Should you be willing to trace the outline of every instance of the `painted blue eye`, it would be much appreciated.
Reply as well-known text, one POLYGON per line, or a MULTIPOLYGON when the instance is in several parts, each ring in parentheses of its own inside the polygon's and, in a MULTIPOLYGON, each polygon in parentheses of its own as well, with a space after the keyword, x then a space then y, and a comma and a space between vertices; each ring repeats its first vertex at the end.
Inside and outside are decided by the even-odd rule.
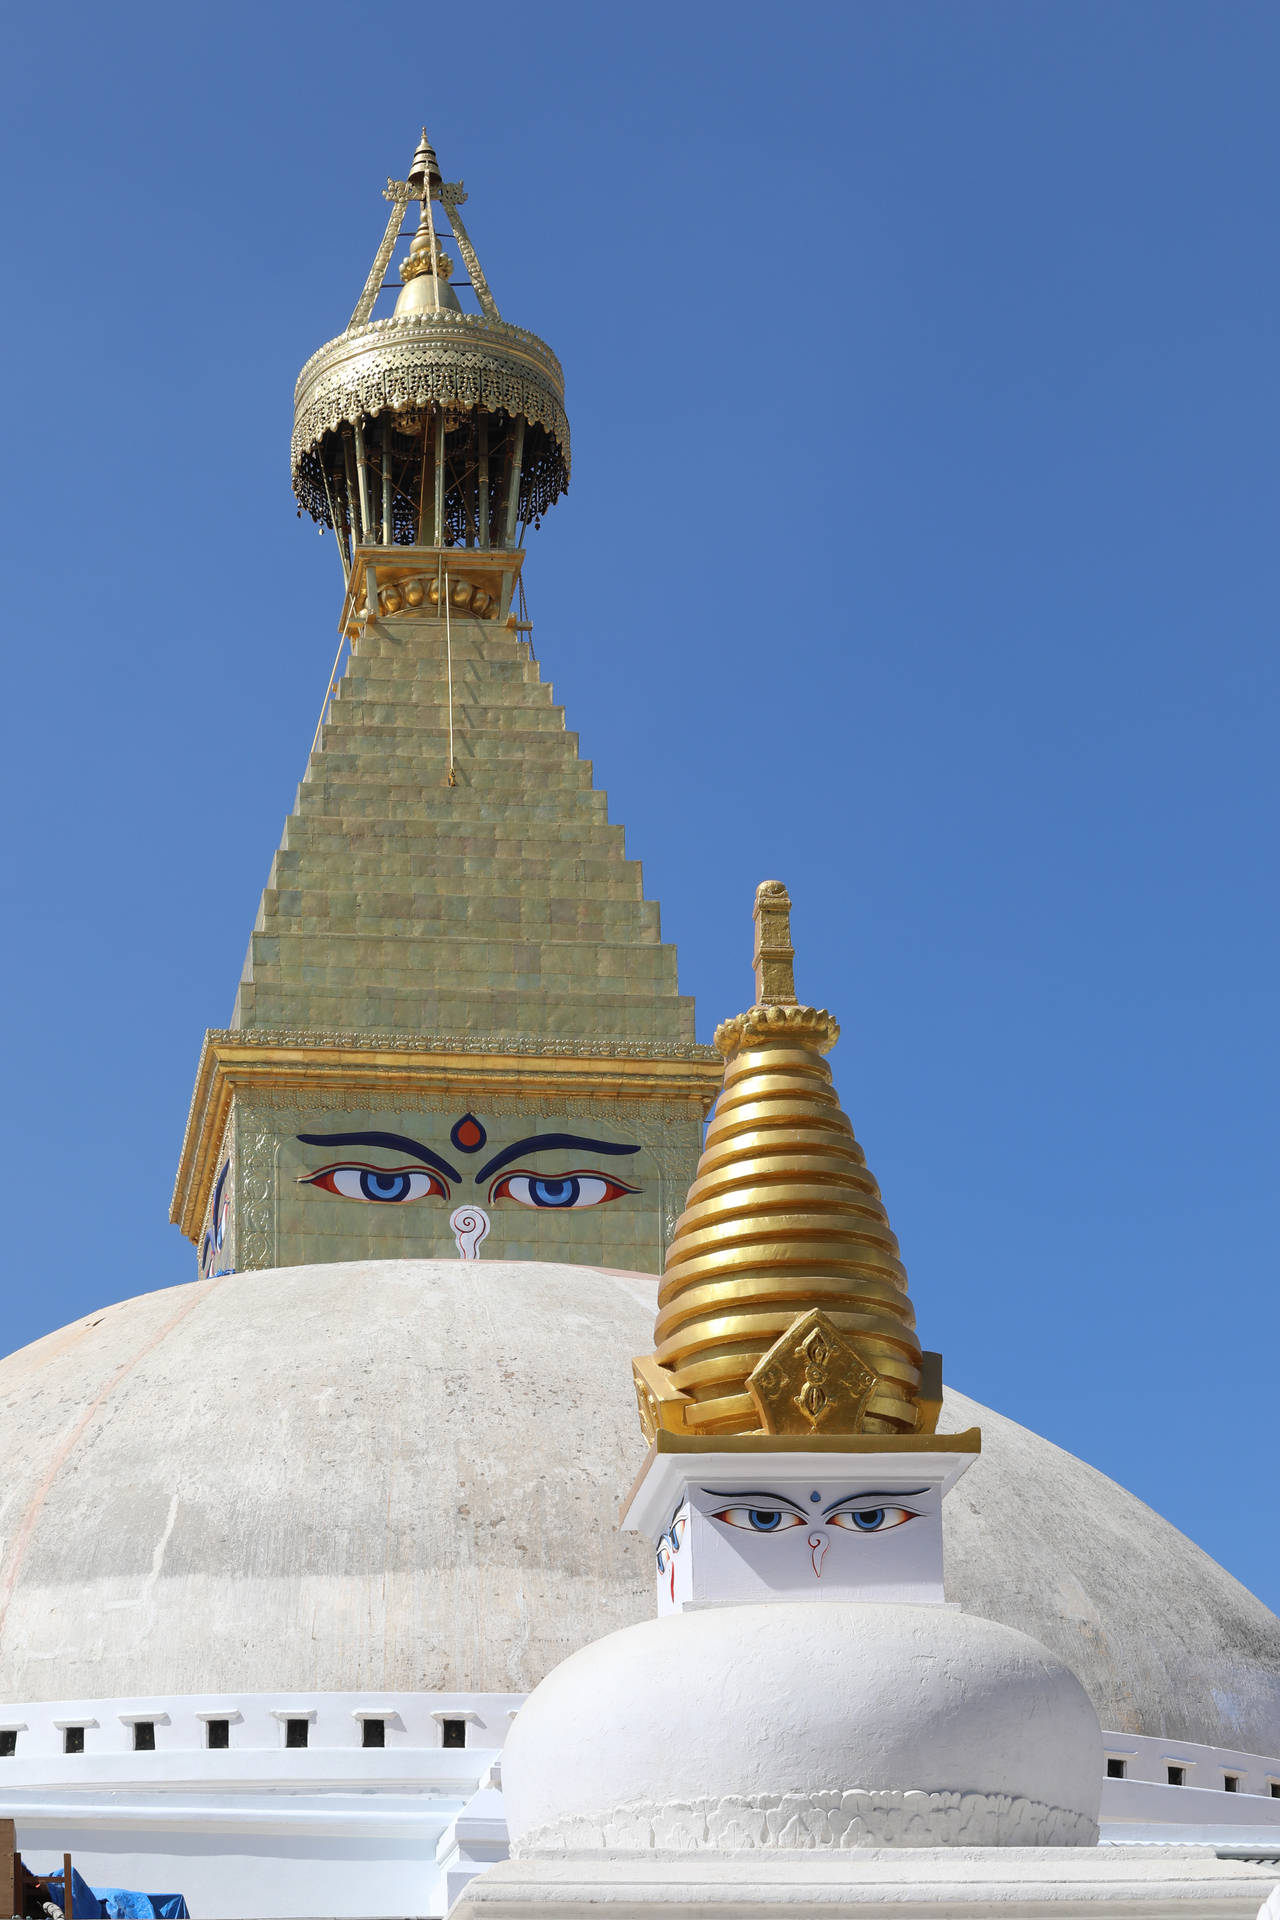
POLYGON ((628 1195, 636 1189, 608 1177, 585 1172, 555 1177, 527 1173, 505 1174, 494 1183, 490 1196, 491 1200, 510 1199, 522 1205, 542 1209, 573 1209, 590 1207, 628 1195))
POLYGON ((715 1511, 712 1516, 716 1520, 733 1527, 765 1533, 770 1533, 801 1526, 807 1523, 801 1514, 775 1509, 754 1509, 743 1506, 732 1506, 715 1511))
POLYGON ((579 1200, 580 1184, 577 1178, 568 1177, 559 1179, 539 1178, 529 1180, 530 1196, 534 1205, 544 1207, 574 1206, 579 1200))
POLYGON ((412 1189, 411 1175, 404 1173, 386 1173, 367 1171, 361 1173, 359 1183, 362 1197, 369 1200, 391 1202, 404 1200, 412 1189))
POLYGON ((346 1164, 325 1169, 318 1173, 303 1177, 303 1182, 346 1199, 377 1203, 399 1203, 418 1200, 430 1196, 448 1198, 448 1190, 438 1176, 421 1168, 383 1169, 346 1164))
POLYGON ((919 1517, 918 1511, 896 1506, 885 1506, 872 1509, 859 1509, 839 1511, 828 1515, 825 1524, 840 1529, 867 1532, 887 1531, 919 1517))

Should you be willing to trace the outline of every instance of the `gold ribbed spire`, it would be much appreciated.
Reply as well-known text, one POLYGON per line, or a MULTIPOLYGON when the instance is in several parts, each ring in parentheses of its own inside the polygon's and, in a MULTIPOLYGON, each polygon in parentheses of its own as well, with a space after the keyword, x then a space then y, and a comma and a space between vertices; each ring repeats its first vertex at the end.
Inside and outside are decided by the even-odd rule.
POLYGON ((796 1004, 788 893, 780 881, 765 881, 755 895, 756 1006, 719 1026, 713 1041, 726 1060, 725 1081, 659 1286, 654 1354, 635 1363, 642 1422, 651 1437, 658 1426, 690 1433, 889 1435, 932 1431, 938 1412, 933 1366, 922 1393, 922 1362, 903 1264, 879 1193, 822 1058, 840 1035, 828 1011, 796 1004))

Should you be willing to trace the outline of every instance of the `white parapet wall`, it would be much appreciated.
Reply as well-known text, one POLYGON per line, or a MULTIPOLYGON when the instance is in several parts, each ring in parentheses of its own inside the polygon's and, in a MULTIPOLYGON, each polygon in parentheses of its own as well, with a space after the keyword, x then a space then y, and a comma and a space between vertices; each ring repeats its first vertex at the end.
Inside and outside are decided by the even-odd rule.
MULTIPOLYGON (((56 1869, 67 1850, 88 1883, 185 1894, 196 1920, 302 1920, 321 1914, 340 1920, 442 1915, 472 1877, 507 1855, 498 1766, 520 1694, 332 1693, 318 1692, 79 1700, 0 1706, 0 1770, 0 1811, 15 1817, 23 1858, 37 1871, 56 1869), (383 1746, 365 1745, 369 1721, 381 1723, 383 1746), (210 1745, 210 1728, 225 1722, 226 1746, 210 1745), (153 1728, 154 1748, 139 1744, 138 1725, 153 1728), (83 1728, 83 1751, 65 1749, 74 1730, 83 1728)), ((1104 1752, 1125 1774, 1102 1785, 1102 1844, 1193 1844, 1280 1852, 1280 1758, 1108 1731, 1104 1752), (1169 1767, 1181 1767, 1184 1785, 1170 1785, 1169 1767)))
POLYGON ((1103 1743, 1112 1775, 1104 1783, 1101 1813, 1101 1841, 1114 1844, 1203 1843, 1224 1846, 1280 1849, 1280 1758, 1162 1738, 1106 1732, 1103 1743))
POLYGON ((0 1707, 0 1732, 14 1735, 12 1753, 0 1754, 0 1810, 14 1817, 23 1858, 37 1872, 58 1868, 65 1851, 88 1883, 185 1894, 195 1920, 288 1920, 308 1916, 436 1916, 473 1870, 506 1852, 492 1837, 480 1851, 457 1842, 454 1823, 486 1789, 521 1695, 283 1693, 65 1701, 0 1707), (381 1723, 383 1746, 365 1745, 369 1721, 381 1723), (226 1747, 210 1746, 210 1729, 226 1724, 226 1747), (138 1746, 137 1726, 153 1728, 154 1748, 138 1746))

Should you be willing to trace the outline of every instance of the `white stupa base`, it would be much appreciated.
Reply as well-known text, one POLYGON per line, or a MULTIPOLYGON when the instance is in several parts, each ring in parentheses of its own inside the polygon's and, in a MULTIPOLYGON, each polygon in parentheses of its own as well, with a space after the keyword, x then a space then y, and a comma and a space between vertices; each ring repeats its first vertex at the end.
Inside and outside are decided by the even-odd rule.
POLYGON ((842 1851, 764 1851, 542 1856, 496 1864, 469 1885, 451 1911, 449 1920, 574 1920, 578 1917, 672 1920, 839 1920, 844 1914, 862 1920, 1113 1920, 1254 1920, 1280 1878, 1280 1866, 1219 1859, 1211 1848, 1148 1846, 1140 1847, 861 1849, 842 1851))

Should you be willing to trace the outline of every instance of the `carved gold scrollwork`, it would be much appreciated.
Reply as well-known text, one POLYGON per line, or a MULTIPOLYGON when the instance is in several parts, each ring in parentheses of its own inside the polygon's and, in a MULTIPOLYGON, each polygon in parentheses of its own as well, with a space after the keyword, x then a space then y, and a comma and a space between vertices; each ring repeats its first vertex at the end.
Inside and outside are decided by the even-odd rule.
POLYGON ((863 1430, 863 1414, 879 1378, 821 1310, 815 1309, 797 1319, 762 1358, 748 1378, 747 1388, 757 1406, 764 1431, 781 1434, 824 1432, 857 1434, 863 1430))
POLYGON ((276 1265, 276 1131, 265 1116, 243 1106, 236 1111, 236 1153, 235 1158, 237 1189, 234 1211, 238 1220, 236 1267, 243 1271, 260 1271, 276 1265))

